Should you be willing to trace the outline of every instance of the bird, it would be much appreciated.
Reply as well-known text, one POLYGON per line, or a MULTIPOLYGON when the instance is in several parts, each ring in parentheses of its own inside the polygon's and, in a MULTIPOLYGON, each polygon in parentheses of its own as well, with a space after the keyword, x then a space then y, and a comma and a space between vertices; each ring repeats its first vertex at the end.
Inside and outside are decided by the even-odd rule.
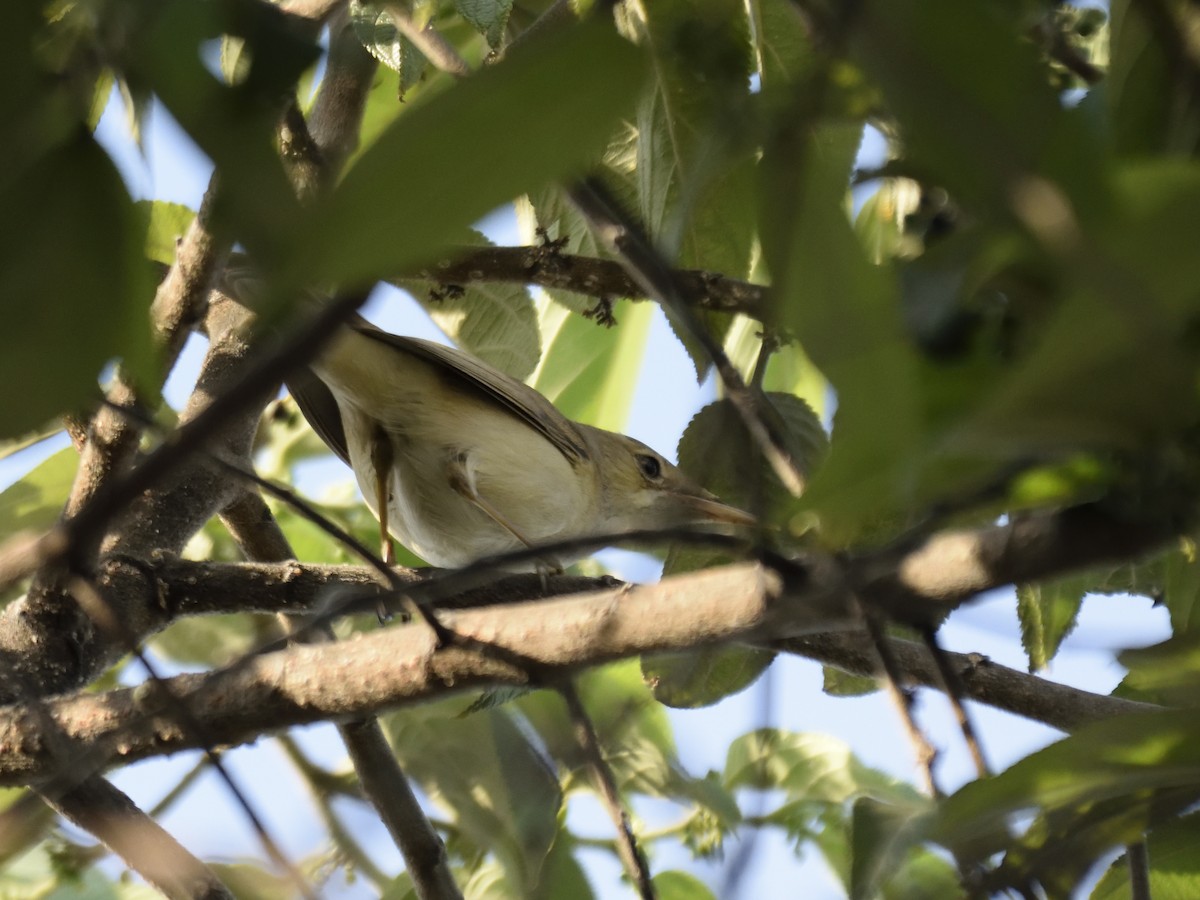
MULTIPOLYGON (((752 525, 753 516, 716 498, 652 448, 631 437, 570 420, 537 390, 463 351, 431 341, 391 334, 356 316, 337 331, 314 362, 288 380, 288 388, 306 419, 331 450, 351 467, 365 501, 379 521, 382 556, 390 565, 395 562, 391 536, 430 565, 447 569, 545 544, 608 534, 702 524, 752 525)), ((585 553, 562 553, 507 568, 559 571, 585 553)))

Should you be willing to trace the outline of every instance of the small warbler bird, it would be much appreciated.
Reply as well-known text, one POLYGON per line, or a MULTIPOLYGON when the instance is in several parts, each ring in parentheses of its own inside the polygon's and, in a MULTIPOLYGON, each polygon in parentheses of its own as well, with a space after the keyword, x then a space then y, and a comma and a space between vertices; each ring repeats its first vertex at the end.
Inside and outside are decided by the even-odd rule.
MULTIPOLYGON (((379 520, 385 560, 394 561, 389 533, 425 561, 439 567, 460 567, 477 559, 550 542, 610 533, 707 523, 752 524, 752 516, 720 501, 653 450, 633 438, 571 421, 534 389, 463 352, 428 341, 389 334, 357 317, 337 334, 313 366, 287 383, 305 417, 332 450, 351 466, 366 501, 379 520)), ((554 569, 574 559, 547 560, 554 569)))

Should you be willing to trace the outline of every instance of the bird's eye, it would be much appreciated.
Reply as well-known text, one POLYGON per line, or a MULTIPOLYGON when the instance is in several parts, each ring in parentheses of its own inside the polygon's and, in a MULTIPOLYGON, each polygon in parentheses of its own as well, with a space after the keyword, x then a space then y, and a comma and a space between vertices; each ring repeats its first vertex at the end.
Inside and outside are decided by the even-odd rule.
POLYGON ((656 479, 660 478, 662 473, 660 461, 654 456, 646 454, 640 454, 636 457, 639 468, 643 475, 649 479, 656 479))

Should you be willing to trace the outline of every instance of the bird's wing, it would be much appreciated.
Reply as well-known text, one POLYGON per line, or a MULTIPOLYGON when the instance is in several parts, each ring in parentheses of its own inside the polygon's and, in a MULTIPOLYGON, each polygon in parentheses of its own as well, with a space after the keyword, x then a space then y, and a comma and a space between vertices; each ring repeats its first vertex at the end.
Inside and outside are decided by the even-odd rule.
MULTIPOLYGON (((534 389, 466 353, 437 343, 416 338, 394 335, 356 317, 349 325, 363 335, 420 358, 440 369, 450 372, 476 390, 497 402, 542 434, 574 465, 589 459, 587 445, 578 427, 554 407, 552 403, 534 389)), ((329 438, 322 433, 328 443, 329 438)))
POLYGON ((337 401, 328 387, 310 370, 306 368, 300 370, 287 379, 286 385, 309 424, 336 455, 350 466, 347 442, 337 401))

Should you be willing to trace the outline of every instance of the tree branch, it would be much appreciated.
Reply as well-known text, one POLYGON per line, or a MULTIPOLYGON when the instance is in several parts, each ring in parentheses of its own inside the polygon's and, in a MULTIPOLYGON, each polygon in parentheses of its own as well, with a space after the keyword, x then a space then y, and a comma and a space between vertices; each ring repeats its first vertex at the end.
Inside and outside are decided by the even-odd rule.
MULTIPOLYGON (((398 276, 396 280, 418 277, 442 284, 466 285, 478 282, 496 282, 530 284, 602 298, 645 298, 646 290, 617 261, 565 253, 551 246, 520 246, 516 247, 473 247, 449 252, 433 266, 427 266, 414 273, 398 276)), ((672 273, 683 294, 694 307, 711 311, 740 313, 762 321, 769 306, 769 288, 731 278, 716 272, 676 269, 672 273)))
POLYGON ((152 819, 135 806, 127 796, 103 779, 93 778, 50 800, 56 809, 69 820, 98 838, 166 896, 175 900, 233 900, 233 896, 210 869, 193 856, 152 819))
MULTIPOLYGON (((1093 722, 1118 716, 1155 711, 1160 707, 1118 697, 1097 694, 1063 685, 998 664, 979 654, 946 652, 947 659, 958 675, 968 698, 1068 732, 1093 722)), ((771 644, 770 648, 800 655, 856 675, 871 677, 878 673, 878 663, 866 633, 854 631, 807 634, 771 644)), ((892 650, 903 674, 914 683, 940 689, 940 675, 928 650, 916 642, 891 638, 892 650)))

